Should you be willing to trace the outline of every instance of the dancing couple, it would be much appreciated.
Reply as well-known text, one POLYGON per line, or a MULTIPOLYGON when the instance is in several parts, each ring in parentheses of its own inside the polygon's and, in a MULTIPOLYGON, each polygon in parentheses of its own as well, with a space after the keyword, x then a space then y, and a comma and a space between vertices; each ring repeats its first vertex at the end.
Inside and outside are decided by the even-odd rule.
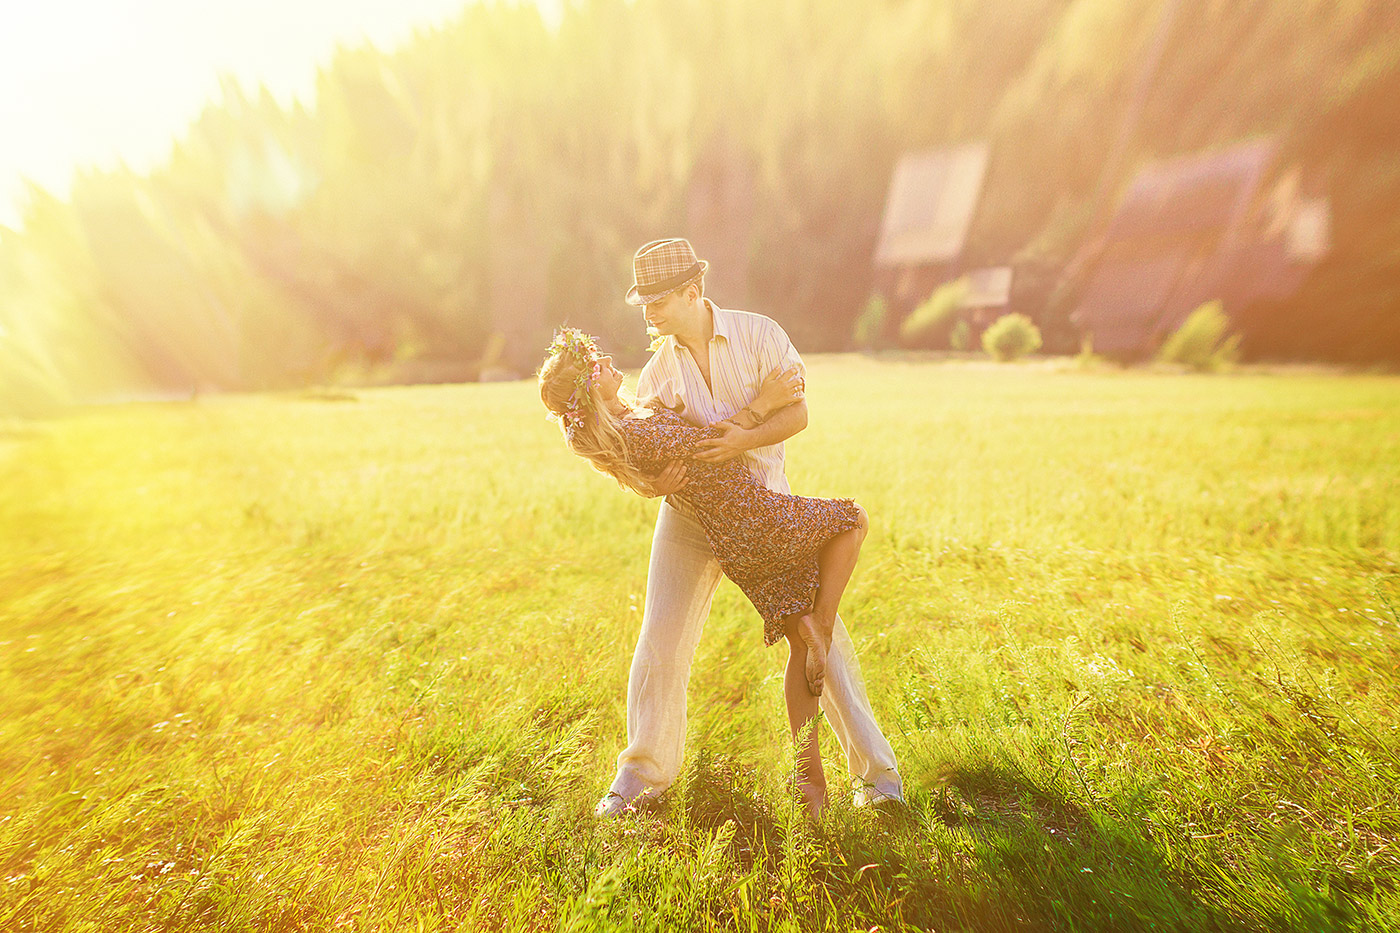
POLYGON ((902 784, 892 749, 874 720, 850 640, 837 611, 868 528, 866 513, 851 500, 792 496, 785 477, 783 441, 807 427, 803 363, 782 328, 766 316, 720 308, 703 295, 707 265, 684 238, 647 243, 634 256, 634 283, 625 301, 643 309, 647 324, 661 336, 632 396, 623 385, 623 376, 589 336, 568 328, 557 334, 539 376, 542 401, 560 425, 568 448, 620 483, 645 496, 665 496, 654 532, 642 626, 630 669, 628 693, 628 745, 619 756, 616 776, 594 813, 612 817, 664 792, 679 774, 686 721, 686 690, 693 656, 721 574, 735 582, 761 615, 766 646, 786 639, 789 652, 783 685, 790 728, 799 743, 797 784, 811 817, 819 816, 827 792, 814 720, 823 710, 857 782, 855 805, 903 806, 902 784))

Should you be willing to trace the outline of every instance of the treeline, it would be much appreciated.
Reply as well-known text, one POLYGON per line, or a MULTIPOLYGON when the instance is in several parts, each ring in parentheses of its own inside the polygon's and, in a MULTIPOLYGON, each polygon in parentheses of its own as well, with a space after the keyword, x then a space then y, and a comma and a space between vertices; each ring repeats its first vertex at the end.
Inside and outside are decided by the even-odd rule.
MULTIPOLYGON (((975 139, 991 141, 993 162, 968 244, 969 262, 1024 264, 1053 276, 1092 233, 1134 172, 1149 160, 1273 133, 1290 159, 1324 180, 1333 203, 1333 252, 1300 292, 1247 333, 1245 352, 1358 361, 1400 358, 1400 120, 1400 6, 1386 0, 1033 0, 579 0, 552 30, 530 5, 471 5, 452 23, 385 52, 369 47, 341 51, 320 70, 314 107, 289 107, 229 83, 155 172, 82 172, 66 200, 33 190, 20 230, 0 230, 0 407, 13 411, 128 390, 282 387, 339 378, 477 378, 485 368, 526 366, 552 324, 565 320, 602 332, 627 353, 646 343, 636 313, 621 303, 636 245, 704 223, 731 233, 717 251, 743 270, 742 301, 781 320, 805 349, 844 349, 872 284, 871 259, 892 166, 903 151, 975 139)), ((1065 326, 1066 310, 1046 301, 1047 334, 1065 326)))

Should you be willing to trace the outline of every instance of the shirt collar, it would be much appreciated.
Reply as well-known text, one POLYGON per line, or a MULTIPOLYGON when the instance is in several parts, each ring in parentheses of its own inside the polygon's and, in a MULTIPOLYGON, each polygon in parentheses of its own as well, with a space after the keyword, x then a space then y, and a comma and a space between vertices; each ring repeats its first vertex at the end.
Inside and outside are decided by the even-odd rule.
MULTIPOLYGON (((711 311, 714 334, 712 338, 717 337, 723 338, 726 343, 731 342, 732 324, 732 316, 730 312, 721 308, 705 296, 702 300, 711 311)), ((683 344, 673 335, 667 335, 673 351, 679 353, 683 348, 683 344)))
POLYGON ((715 336, 723 337, 726 342, 731 341, 732 325, 732 316, 730 312, 721 308, 708 298, 703 298, 704 302, 711 309, 715 336))

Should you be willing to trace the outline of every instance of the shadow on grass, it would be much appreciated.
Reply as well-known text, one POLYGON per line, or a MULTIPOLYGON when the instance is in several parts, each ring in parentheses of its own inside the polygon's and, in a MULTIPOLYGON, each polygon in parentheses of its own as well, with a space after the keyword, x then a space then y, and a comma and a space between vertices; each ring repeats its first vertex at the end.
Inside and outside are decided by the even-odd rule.
MULTIPOLYGON (((1294 930, 1343 930, 1356 928, 1357 919, 1348 905, 1319 895, 1277 866, 1250 865, 1252 874, 1268 881, 1268 892, 1252 891, 1245 877, 1230 877, 1244 869, 1221 864, 1203 865, 1200 878, 1169 864, 1145 821, 1086 807, 1006 766, 987 764, 949 770, 927 799, 924 816, 926 834, 945 828, 987 897, 987 923, 972 922, 973 929, 1023 928, 1081 930, 1171 930, 1194 931, 1294 930), (1235 899, 1234 910, 1221 902, 1235 899)), ((923 922, 911 914, 910 922, 923 922)))
POLYGON ((775 801, 765 799, 759 777, 753 769, 740 766, 733 759, 701 749, 681 781, 680 793, 663 802, 659 809, 678 816, 683 809, 685 820, 694 828, 715 831, 731 821, 736 827, 729 847, 731 855, 743 870, 748 871, 768 852, 776 851, 781 847, 783 832, 775 807, 775 801))
POLYGON ((1169 864, 1145 824, 1086 807, 1008 767, 996 764, 949 770, 936 788, 912 795, 913 806, 903 819, 856 810, 836 800, 823 821, 808 831, 797 831, 789 813, 768 796, 756 775, 724 757, 701 751, 678 788, 655 808, 663 819, 710 831, 735 823, 728 854, 743 871, 765 874, 802 929, 903 928, 982 931, 1018 930, 1169 931, 1321 930, 1354 928, 1356 917, 1337 903, 1320 903, 1312 892, 1285 885, 1235 911, 1225 905, 1222 885, 1206 886, 1169 864))
POLYGON ((1027 928, 1081 930, 1154 930, 1237 931, 1251 928, 1219 905, 1203 900, 1195 885, 1168 865, 1143 826, 1126 823, 1109 813, 1091 811, 1009 767, 991 764, 949 770, 927 799, 924 817, 930 836, 945 828, 951 849, 959 853, 982 895, 979 899, 987 924, 973 923, 973 929, 1027 928))

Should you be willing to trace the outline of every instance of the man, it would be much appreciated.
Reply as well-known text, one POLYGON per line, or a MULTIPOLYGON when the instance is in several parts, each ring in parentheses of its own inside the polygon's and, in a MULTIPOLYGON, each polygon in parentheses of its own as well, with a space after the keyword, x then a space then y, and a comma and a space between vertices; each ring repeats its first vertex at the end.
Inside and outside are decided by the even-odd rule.
MULTIPOLYGON (((667 238, 644 245, 634 256, 634 283, 625 300, 643 309, 648 326, 661 335, 640 377, 638 396, 655 397, 696 424, 721 422, 748 407, 750 429, 731 423, 719 425, 724 435, 705 442, 695 458, 714 463, 737 457, 769 488, 786 493, 783 441, 807 427, 807 409, 803 398, 774 412, 755 411, 752 404, 765 377, 776 370, 802 367, 801 359, 780 325, 763 315, 721 309, 703 295, 703 276, 709 263, 697 259, 688 240, 667 238)), ((699 526, 684 502, 671 495, 661 506, 654 534, 642 626, 630 670, 628 694, 628 747, 619 755, 617 775, 594 813, 612 817, 668 788, 680 771, 686 721, 686 692, 692 659, 722 573, 699 526)), ((875 723, 849 637, 838 616, 820 705, 847 757, 848 767, 860 783, 855 800, 857 806, 903 802, 901 779, 891 747, 875 723)), ((661 493, 675 492, 685 485, 683 464, 672 463, 657 480, 661 493)))

